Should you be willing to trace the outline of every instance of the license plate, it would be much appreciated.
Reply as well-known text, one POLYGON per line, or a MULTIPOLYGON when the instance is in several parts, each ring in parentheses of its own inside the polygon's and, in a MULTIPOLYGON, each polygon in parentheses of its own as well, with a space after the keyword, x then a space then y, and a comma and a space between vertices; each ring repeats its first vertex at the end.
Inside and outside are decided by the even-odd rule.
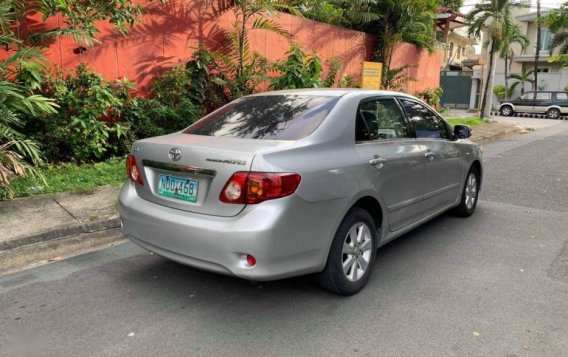
POLYGON ((194 180, 165 175, 159 175, 158 192, 160 195, 164 196, 178 199, 191 202, 196 202, 197 200, 198 187, 199 183, 194 180))

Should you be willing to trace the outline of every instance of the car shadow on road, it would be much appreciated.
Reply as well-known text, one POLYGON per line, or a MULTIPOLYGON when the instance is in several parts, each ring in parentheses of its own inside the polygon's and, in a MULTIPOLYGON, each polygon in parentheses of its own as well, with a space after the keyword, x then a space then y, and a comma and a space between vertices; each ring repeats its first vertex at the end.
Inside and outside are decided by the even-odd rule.
MULTIPOLYGON (((146 253, 129 258, 125 264, 139 268, 135 270, 124 270, 121 276, 121 283, 138 293, 146 296, 145 302, 150 303, 156 297, 155 303, 161 304, 165 301, 174 302, 182 306, 200 299, 199 308, 216 310, 216 307, 230 305, 235 308, 255 310, 260 306, 276 306, 283 311, 294 313, 310 308, 320 310, 322 301, 327 308, 339 307, 345 298, 327 292, 319 288, 316 277, 311 275, 268 282, 255 283, 233 277, 206 272, 179 264, 146 253)), ((457 218, 449 214, 444 214, 382 247, 378 253, 375 268, 367 286, 361 293, 346 299, 364 299, 370 296, 380 299, 381 294, 389 294, 389 289, 395 288, 406 273, 417 275, 420 264, 408 264, 417 260, 434 261, 439 254, 438 249, 446 250, 450 244, 459 244, 461 234, 438 234, 442 232, 454 231, 458 232, 458 227, 463 227, 463 219, 457 218)))

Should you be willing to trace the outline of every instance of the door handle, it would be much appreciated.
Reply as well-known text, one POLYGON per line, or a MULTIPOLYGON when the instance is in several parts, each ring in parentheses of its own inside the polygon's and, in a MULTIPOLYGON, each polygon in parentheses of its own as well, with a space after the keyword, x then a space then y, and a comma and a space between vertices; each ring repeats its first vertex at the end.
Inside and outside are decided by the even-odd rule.
POLYGON ((370 160, 369 163, 371 165, 376 166, 379 168, 380 168, 385 164, 387 160, 383 158, 377 157, 375 158, 370 160))
POLYGON ((435 156, 432 152, 429 151, 425 153, 425 156, 428 161, 433 161, 435 156))

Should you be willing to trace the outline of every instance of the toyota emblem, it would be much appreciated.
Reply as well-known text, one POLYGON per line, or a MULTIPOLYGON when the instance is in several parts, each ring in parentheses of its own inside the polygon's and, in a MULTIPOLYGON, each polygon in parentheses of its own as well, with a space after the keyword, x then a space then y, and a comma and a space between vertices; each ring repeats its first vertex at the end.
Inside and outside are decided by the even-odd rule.
POLYGON ((169 157, 174 161, 179 161, 182 156, 182 152, 181 149, 177 148, 172 148, 169 152, 169 157))

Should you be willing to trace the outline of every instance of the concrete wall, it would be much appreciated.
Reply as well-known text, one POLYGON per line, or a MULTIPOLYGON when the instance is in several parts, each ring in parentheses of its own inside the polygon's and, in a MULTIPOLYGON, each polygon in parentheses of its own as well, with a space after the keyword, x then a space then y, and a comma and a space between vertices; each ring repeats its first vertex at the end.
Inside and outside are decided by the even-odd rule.
MULTIPOLYGON (((80 53, 78 45, 70 38, 60 38, 47 45, 46 56, 49 61, 67 71, 81 62, 87 63, 96 71, 108 78, 127 78, 136 83, 142 92, 146 90, 152 78, 166 69, 190 58, 200 40, 208 49, 220 49, 226 42, 226 30, 230 29, 235 16, 223 0, 213 1, 211 6, 205 6, 203 0, 171 0, 164 4, 154 2, 149 6, 139 25, 126 37, 113 32, 110 24, 102 23, 98 26, 101 32, 99 39, 101 43, 80 53)), ((359 79, 363 61, 371 60, 376 38, 365 33, 353 31, 286 14, 279 14, 274 19, 293 36, 289 39, 261 30, 251 30, 249 36, 251 49, 273 60, 282 58, 293 42, 297 42, 310 51, 316 50, 323 63, 336 56, 344 63, 339 75, 349 74, 359 79)), ((439 87, 439 74, 443 53, 436 53, 430 56, 427 51, 420 51, 414 45, 402 44, 395 52, 393 62, 395 66, 411 65, 410 73, 417 81, 409 84, 409 92, 413 93, 426 88, 439 87)), ((50 18, 44 23, 39 16, 31 16, 27 27, 21 29, 24 33, 32 29, 51 29, 65 25, 61 17, 50 18)), ((10 53, 0 49, 0 59, 10 53)))
POLYGON ((425 49, 420 49, 413 45, 405 43, 395 47, 391 64, 391 68, 401 67, 407 64, 411 66, 407 71, 408 75, 414 79, 407 84, 406 92, 414 94, 427 89, 434 89, 440 86, 440 71, 443 65, 444 52, 441 50, 437 50, 431 54, 425 49))

